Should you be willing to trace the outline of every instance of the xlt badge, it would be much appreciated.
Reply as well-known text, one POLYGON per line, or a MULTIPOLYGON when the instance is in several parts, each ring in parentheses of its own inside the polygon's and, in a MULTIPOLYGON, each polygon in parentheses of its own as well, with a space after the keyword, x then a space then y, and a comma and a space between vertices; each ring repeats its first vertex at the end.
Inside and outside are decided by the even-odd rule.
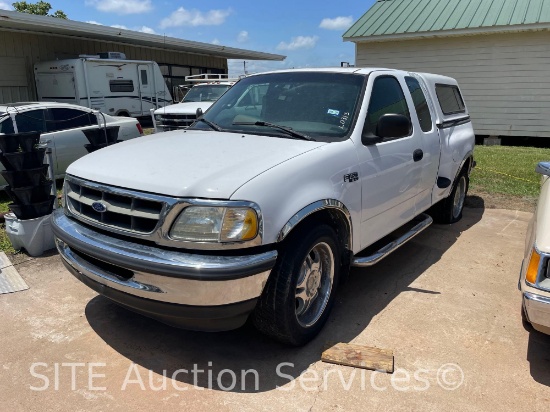
POLYGON ((344 175, 344 182, 353 182, 358 180, 359 179, 358 174, 357 172, 354 172, 344 175))

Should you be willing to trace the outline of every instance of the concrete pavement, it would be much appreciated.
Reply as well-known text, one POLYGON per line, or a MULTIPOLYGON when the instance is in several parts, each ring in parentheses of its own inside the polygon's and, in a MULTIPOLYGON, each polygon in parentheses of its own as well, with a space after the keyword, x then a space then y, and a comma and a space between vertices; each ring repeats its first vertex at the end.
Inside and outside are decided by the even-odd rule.
POLYGON ((320 336, 304 348, 289 348, 270 341, 249 326, 230 332, 211 334, 177 330, 124 310, 85 287, 66 271, 55 254, 16 265, 19 272, 31 289, 0 297, 0 409, 8 411, 172 410, 183 407, 195 411, 227 410, 231 411, 420 410, 427 411, 550 410, 550 337, 524 328, 521 321, 517 281, 523 252, 525 233, 530 213, 505 210, 465 209, 463 221, 451 226, 433 226, 374 268, 354 270, 339 294, 332 316, 320 336), (392 375, 323 363, 319 359, 325 344, 332 342, 350 342, 394 350, 396 372, 392 375))

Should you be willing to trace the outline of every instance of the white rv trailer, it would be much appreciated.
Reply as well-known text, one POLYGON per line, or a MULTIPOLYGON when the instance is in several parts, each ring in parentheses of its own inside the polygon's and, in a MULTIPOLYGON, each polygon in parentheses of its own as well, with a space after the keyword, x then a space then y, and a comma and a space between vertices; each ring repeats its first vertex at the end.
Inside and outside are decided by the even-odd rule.
POLYGON ((82 55, 77 59, 58 60, 35 63, 34 69, 37 92, 39 101, 51 101, 76 104, 98 110, 111 115, 136 117, 149 115, 151 109, 156 109, 172 103, 172 97, 156 61, 144 61, 126 60, 124 54, 110 52, 99 55, 89 56, 82 55))

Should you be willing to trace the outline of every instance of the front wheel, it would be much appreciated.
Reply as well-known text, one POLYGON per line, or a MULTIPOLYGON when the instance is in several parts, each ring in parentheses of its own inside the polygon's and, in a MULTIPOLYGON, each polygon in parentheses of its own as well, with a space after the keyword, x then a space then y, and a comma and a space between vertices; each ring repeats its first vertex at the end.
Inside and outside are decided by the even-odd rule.
POLYGON ((341 253, 334 230, 329 225, 322 224, 294 234, 281 253, 253 315, 253 322, 260 331, 284 343, 295 345, 303 345, 315 337, 319 332, 328 318, 333 302, 339 278, 341 253))

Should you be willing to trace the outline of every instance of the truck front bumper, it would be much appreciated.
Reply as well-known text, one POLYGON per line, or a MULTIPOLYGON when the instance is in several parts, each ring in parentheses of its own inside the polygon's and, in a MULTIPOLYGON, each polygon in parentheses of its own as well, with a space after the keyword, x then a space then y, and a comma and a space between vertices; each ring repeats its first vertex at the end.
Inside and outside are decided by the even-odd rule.
POLYGON ((532 325, 534 329, 543 333, 550 334, 550 298, 529 292, 523 292, 523 303, 528 320, 532 325))
POLYGON ((188 329, 214 331, 234 329, 242 325, 254 308, 277 258, 277 251, 241 256, 218 256, 165 249, 126 240, 92 229, 65 215, 61 209, 52 214, 52 225, 57 247, 63 263, 72 274, 86 285, 124 307, 167 324, 188 329))

